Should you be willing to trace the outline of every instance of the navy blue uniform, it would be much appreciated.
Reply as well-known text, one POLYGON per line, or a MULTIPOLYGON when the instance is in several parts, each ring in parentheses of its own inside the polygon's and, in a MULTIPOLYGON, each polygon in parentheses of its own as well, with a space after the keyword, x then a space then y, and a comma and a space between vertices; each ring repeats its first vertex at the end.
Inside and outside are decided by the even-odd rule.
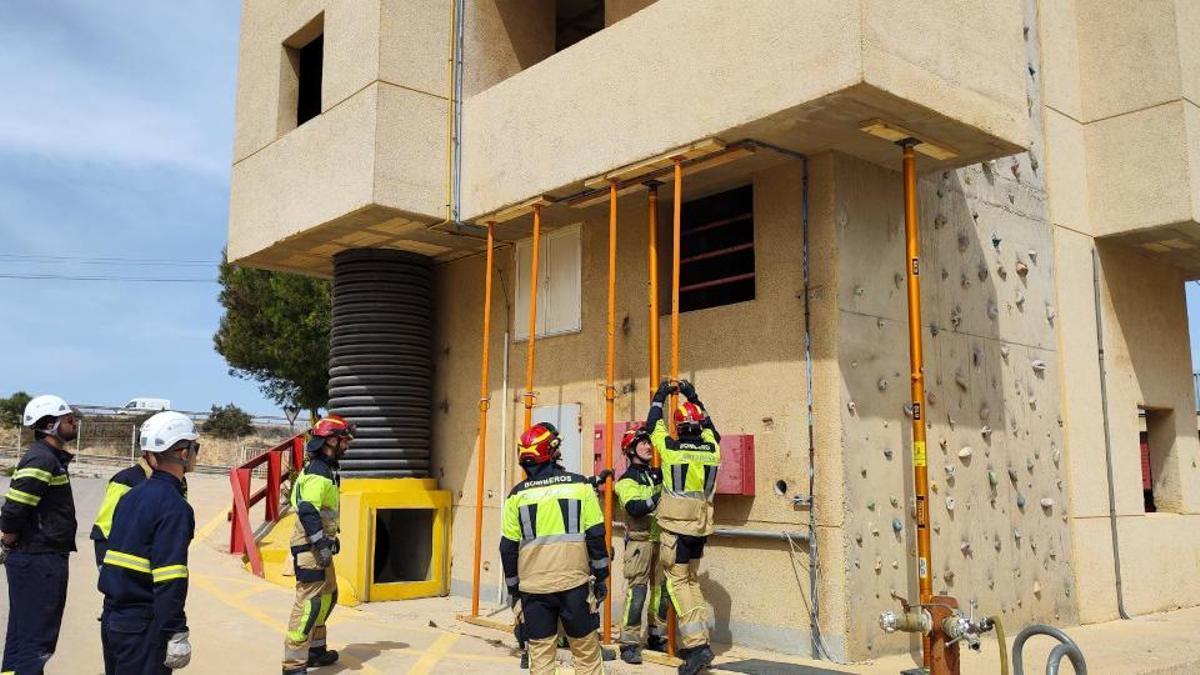
POLYGON ((188 588, 187 554, 194 532, 193 508, 184 500, 183 482, 166 472, 156 471, 150 477, 123 497, 117 506, 98 585, 104 597, 101 625, 106 673, 110 675, 157 675, 171 673, 164 664, 167 643, 174 633, 188 631, 184 607, 188 588))
POLYGON ((19 535, 14 549, 9 555, 5 566, 8 584, 9 612, 2 671, 23 675, 40 673, 55 651, 65 605, 68 581, 68 554, 75 550, 76 521, 73 497, 67 468, 72 456, 38 439, 29 447, 13 474, 0 515, 0 531, 19 535))

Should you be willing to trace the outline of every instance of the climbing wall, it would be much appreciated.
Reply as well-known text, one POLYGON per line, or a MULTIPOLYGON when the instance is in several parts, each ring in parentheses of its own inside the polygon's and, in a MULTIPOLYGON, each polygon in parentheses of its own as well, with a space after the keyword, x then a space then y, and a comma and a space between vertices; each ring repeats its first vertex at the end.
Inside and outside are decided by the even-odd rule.
MULTIPOLYGON (((1034 621, 1072 621, 1070 542, 1067 521, 1055 349, 1055 308, 1050 230, 1045 218, 1043 183, 1028 154, 925 177, 919 182, 929 474, 935 592, 955 595, 965 608, 977 601, 979 613, 1000 613, 1015 626, 1034 621)), ((901 181, 896 173, 849 158, 837 158, 835 216, 839 239, 839 359, 842 375, 842 418, 846 473, 846 526, 851 607, 898 608, 891 594, 916 599, 909 379, 901 181)), ((877 611, 852 612, 851 658, 907 649, 909 636, 885 636, 874 622, 877 611)))

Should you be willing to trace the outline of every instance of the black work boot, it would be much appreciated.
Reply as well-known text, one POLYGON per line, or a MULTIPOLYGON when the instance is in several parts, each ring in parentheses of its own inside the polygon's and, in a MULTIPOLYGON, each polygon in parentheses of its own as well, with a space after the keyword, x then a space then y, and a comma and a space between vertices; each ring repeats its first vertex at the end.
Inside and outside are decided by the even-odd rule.
POLYGON ((649 636, 647 639, 646 649, 657 652, 666 653, 668 649, 668 640, 665 638, 657 636, 649 636))
POLYGON ((712 663, 715 656, 710 647, 706 644, 686 651, 686 656, 683 649, 679 656, 684 659, 684 663, 678 667, 678 671, 679 675, 695 675, 703 670, 712 663))
POLYGON ((620 653, 621 660, 629 664, 637 665, 643 663, 641 649, 638 645, 622 645, 620 653))
POLYGON ((330 650, 323 647, 310 649, 308 655, 307 666, 311 668, 322 667, 331 665, 338 661, 339 656, 337 650, 330 650))
POLYGON ((307 667, 298 667, 300 668, 284 669, 282 671, 282 675, 307 675, 307 667))
POLYGON ((612 661, 616 660, 617 656, 617 652, 611 648, 602 647, 601 650, 602 657, 602 661, 612 661))

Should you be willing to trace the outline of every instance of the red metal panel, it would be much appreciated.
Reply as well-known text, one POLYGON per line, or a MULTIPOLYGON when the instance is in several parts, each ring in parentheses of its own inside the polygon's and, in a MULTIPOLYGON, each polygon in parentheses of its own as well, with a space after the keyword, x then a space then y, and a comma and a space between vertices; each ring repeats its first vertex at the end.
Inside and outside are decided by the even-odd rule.
MULTIPOLYGON (((754 437, 750 435, 723 435, 721 439, 722 460, 717 482, 717 494, 752 496, 755 494, 754 450, 754 437)), ((613 458, 615 475, 614 480, 620 477, 627 465, 626 459, 618 446, 621 438, 632 422, 614 422, 613 458)), ((594 472, 598 473, 603 469, 604 427, 601 423, 595 426, 593 451, 594 461, 594 472)))
POLYGON ((1141 461, 1143 484, 1143 490, 1152 490, 1152 481, 1150 457, 1150 449, 1148 443, 1148 436, 1144 431, 1141 435, 1140 443, 1141 461))

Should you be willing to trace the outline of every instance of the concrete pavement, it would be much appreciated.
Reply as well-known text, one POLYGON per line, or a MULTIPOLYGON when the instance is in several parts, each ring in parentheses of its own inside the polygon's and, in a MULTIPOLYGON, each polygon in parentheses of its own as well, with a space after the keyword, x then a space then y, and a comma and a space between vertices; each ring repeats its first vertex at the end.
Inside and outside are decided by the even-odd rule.
MULTIPOLYGON (((292 600, 292 591, 250 575, 227 551, 228 482, 223 476, 189 476, 189 499, 196 510, 197 536, 190 553, 190 585, 188 612, 194 656, 187 672, 229 675, 275 672, 282 653, 282 639, 292 600)), ((356 608, 336 607, 329 623, 330 645, 344 655, 341 663, 318 672, 401 673, 520 673, 512 634, 460 622, 455 617, 469 606, 464 598, 435 598, 404 602, 370 603, 356 608)), ((1200 608, 1116 622, 1067 629, 1083 648, 1092 673, 1200 673, 1200 608)), ((72 557, 69 599, 58 651, 47 667, 47 673, 93 674, 102 672, 98 621, 101 598, 96 589, 96 573, 88 534, 106 479, 82 466, 72 473, 80 524, 77 539, 80 552, 72 557)), ((718 648, 718 672, 824 675, 831 673, 891 674, 913 665, 909 655, 885 658, 868 664, 840 665, 739 648, 718 648)), ((986 640, 982 653, 965 652, 963 673, 989 674, 1000 672, 996 642, 986 640)), ((1053 642, 1046 637, 1030 641, 1026 656, 1027 672, 1041 672, 1053 642)), ((636 668, 616 661, 608 664, 609 673, 669 674, 673 669, 647 664, 636 668)), ((0 627, 7 621, 7 601, 0 603, 0 627)), ((4 578, 0 574, 0 597, 8 597, 4 578)), ((7 489, 7 479, 0 479, 0 491, 7 489)), ((1010 641, 1020 627, 1009 627, 1010 641)), ((1070 666, 1065 664, 1061 672, 1071 673, 1070 666)), ((559 659, 570 662, 564 650, 559 659)), ((495 616, 506 621, 506 611, 495 616)))

